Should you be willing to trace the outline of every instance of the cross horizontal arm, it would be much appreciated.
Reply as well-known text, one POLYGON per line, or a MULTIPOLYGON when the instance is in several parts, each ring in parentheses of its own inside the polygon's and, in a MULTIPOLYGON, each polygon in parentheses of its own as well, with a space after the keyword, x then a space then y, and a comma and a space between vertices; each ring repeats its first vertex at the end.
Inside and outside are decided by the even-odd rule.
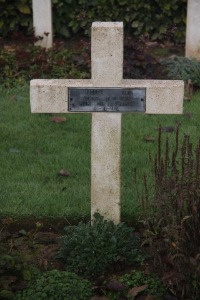
MULTIPOLYGON (((180 80, 140 80, 124 79, 116 86, 119 88, 146 88, 146 114, 181 114, 183 109, 184 87, 184 82, 180 80)), ((79 80, 71 79, 56 79, 54 80, 42 79, 31 80, 30 88, 31 113, 73 113, 68 110, 68 88, 75 87, 84 89, 87 88, 95 88, 95 87, 91 79, 83 79, 79 80)), ((113 88, 113 86, 109 86, 107 87, 113 88)))

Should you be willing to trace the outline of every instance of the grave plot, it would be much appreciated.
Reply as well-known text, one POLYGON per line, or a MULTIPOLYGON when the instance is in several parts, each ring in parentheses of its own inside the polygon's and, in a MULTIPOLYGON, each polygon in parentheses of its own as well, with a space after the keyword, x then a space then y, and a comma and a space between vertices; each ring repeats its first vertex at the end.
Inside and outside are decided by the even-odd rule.
POLYGON ((182 113, 184 90, 184 85, 183 81, 139 80, 123 80, 123 22, 95 22, 92 26, 92 80, 32 80, 30 88, 31 106, 32 113, 70 113, 92 111, 91 183, 91 216, 98 212, 106 218, 112 220, 117 224, 120 220, 120 187, 121 167, 120 163, 121 159, 121 115, 124 110, 134 113, 143 112, 149 114, 178 114, 182 113))

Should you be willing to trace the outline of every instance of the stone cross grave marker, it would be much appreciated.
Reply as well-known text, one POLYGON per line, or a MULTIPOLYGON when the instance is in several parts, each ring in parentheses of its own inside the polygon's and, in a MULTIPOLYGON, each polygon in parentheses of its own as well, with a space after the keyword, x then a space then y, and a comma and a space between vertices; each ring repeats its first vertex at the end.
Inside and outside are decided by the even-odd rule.
POLYGON ((154 114, 181 114, 183 105, 184 87, 183 81, 158 80, 141 80, 123 79, 123 22, 94 22, 92 25, 92 42, 91 49, 92 79, 83 79, 79 80, 69 79, 57 79, 48 80, 42 79, 32 80, 30 86, 31 111, 34 113, 61 113, 92 112, 91 169, 91 215, 98 211, 105 218, 112 220, 117 224, 120 220, 120 187, 121 133, 121 118, 122 112, 126 112, 154 114))
POLYGON ((186 34, 186 42, 185 53, 186 57, 194 58, 198 60, 200 60, 200 0, 188 0, 187 9, 187 15, 186 34))
POLYGON ((53 38, 52 27, 52 15, 51 0, 32 0, 33 18, 33 25, 36 37, 42 37, 42 39, 38 41, 34 44, 40 46, 47 49, 52 47, 53 38))

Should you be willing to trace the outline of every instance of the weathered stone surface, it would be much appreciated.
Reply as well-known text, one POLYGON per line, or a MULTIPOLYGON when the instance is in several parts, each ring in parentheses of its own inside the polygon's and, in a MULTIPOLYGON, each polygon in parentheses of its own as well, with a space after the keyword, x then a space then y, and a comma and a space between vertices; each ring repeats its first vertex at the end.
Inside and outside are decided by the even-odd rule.
POLYGON ((187 9, 187 16, 186 35, 186 50, 185 48, 186 57, 195 58, 200 61, 200 1, 198 0, 188 0, 187 9))
POLYGON ((92 36, 91 47, 92 69, 92 80, 93 86, 100 87, 112 87, 120 85, 123 75, 123 22, 94 22, 92 25, 92 36))
MULTIPOLYGON (((146 94, 146 114, 182 114, 183 108, 184 86, 184 82, 180 80, 134 80, 124 79, 116 86, 123 88, 141 88, 145 87, 147 89, 146 94)), ((30 97, 31 99, 31 111, 34 113, 75 113, 68 111, 68 93, 67 88, 70 87, 91 87, 89 88, 96 87, 90 79, 82 80, 71 80, 73 79, 65 80, 60 79, 54 80, 39 79, 31 81, 30 97)), ((108 86, 113 87, 111 84, 108 86)))
POLYGON ((43 37, 43 39, 36 42, 36 45, 40 46, 44 48, 51 48, 52 46, 53 35, 52 22, 52 15, 51 0, 32 0, 33 16, 33 24, 35 32, 35 36, 39 37, 43 37))
POLYGON ((91 214, 93 215, 97 211, 107 219, 111 219, 117 224, 120 220, 120 189, 121 167, 121 114, 115 113, 92 113, 92 142, 91 165, 91 214))

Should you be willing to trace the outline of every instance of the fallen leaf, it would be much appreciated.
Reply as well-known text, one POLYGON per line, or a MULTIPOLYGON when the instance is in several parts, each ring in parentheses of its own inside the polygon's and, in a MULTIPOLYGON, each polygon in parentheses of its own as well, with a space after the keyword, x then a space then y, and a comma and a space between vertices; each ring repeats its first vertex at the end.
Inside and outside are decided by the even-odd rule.
POLYGON ((154 142, 155 140, 155 138, 151 136, 147 137, 144 137, 144 141, 147 142, 154 142))
POLYGON ((12 101, 16 101, 16 97, 17 99, 16 95, 12 95, 8 98, 12 101))
POLYGON ((16 282, 17 281, 17 277, 15 276, 6 276, 4 277, 6 280, 7 281, 10 283, 16 282))
POLYGON ((165 300, 180 300, 178 298, 172 295, 166 295, 165 298, 165 300))
POLYGON ((91 300, 108 300, 110 299, 104 296, 95 296, 90 299, 91 300))
POLYGON ((193 113, 191 112, 185 112, 184 115, 185 117, 191 119, 193 117, 193 113))
POLYGON ((3 225, 9 225, 13 223, 15 221, 10 217, 8 217, 1 220, 1 221, 3 225))
POLYGON ((147 47, 157 47, 158 46, 158 42, 148 42, 150 41, 146 42, 147 47))
POLYGON ((196 266, 197 266, 198 262, 195 258, 191 257, 189 259, 191 265, 196 266))
POLYGON ((15 48, 11 45, 4 45, 4 50, 6 50, 8 52, 14 52, 15 50, 15 48))
POLYGON ((145 300, 156 300, 158 298, 156 297, 151 295, 147 295, 144 299, 145 300))
POLYGON ((130 298, 130 300, 134 300, 137 295, 143 291, 148 288, 148 285, 142 285, 144 286, 136 287, 135 287, 129 290, 128 294, 130 298))
POLYGON ((56 234, 52 232, 39 232, 35 234, 34 239, 37 243, 48 245, 48 244, 52 244, 56 243, 57 238, 57 234, 56 234))
POLYGON ((70 174, 67 170, 63 169, 62 169, 59 171, 59 175, 62 176, 66 177, 70 176, 70 174))
POLYGON ((20 150, 19 150, 15 148, 10 148, 9 151, 11 153, 20 153, 20 150))
POLYGON ((51 122, 60 123, 66 122, 67 118, 66 120, 66 117, 54 117, 50 118, 50 120, 51 122))
POLYGON ((126 286, 122 283, 118 281, 111 281, 106 284, 106 289, 108 290, 117 291, 121 291, 126 289, 126 286))
POLYGON ((26 236, 27 234, 27 232, 23 229, 19 231, 19 234, 22 236, 26 236))
POLYGON ((167 127, 162 127, 161 130, 163 132, 174 132, 175 130, 175 128, 171 126, 165 126, 167 127))
POLYGON ((162 281, 165 285, 170 286, 176 285, 176 286, 185 279, 184 275, 181 273, 177 272, 173 270, 173 271, 168 272, 164 272, 162 279, 162 281))

